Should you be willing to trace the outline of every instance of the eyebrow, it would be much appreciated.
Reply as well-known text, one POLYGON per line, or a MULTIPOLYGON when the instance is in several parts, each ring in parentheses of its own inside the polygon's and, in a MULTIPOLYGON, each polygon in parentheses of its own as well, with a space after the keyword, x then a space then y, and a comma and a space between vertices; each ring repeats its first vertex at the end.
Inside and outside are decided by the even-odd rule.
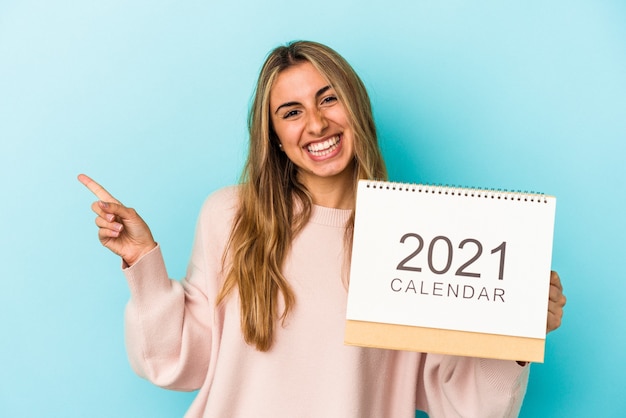
MULTIPOLYGON (((294 101, 290 102, 288 102, 284 103, 277 107, 276 111, 275 109, 275 114, 277 114, 279 110, 285 107, 289 107, 298 105, 301 103, 294 101)), ((316 99, 332 88, 330 85, 328 85, 321 88, 317 91, 315 95, 316 99)))

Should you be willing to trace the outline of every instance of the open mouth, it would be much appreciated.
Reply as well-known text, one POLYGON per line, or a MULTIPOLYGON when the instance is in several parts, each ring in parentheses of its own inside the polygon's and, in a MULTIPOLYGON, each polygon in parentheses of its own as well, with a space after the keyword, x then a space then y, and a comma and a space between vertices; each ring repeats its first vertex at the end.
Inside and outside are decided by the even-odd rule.
POLYGON ((314 156, 318 157, 322 157, 331 153, 336 150, 341 141, 341 136, 337 135, 333 137, 321 142, 310 144, 306 147, 307 151, 314 156))

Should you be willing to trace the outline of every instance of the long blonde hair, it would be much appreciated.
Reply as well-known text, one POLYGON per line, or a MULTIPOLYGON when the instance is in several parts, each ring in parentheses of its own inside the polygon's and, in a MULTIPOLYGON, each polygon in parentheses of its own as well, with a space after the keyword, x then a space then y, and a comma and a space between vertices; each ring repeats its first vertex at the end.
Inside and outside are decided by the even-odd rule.
MULTIPOLYGON (((248 118, 249 150, 240 188, 240 206, 236 215, 227 249, 224 255, 226 278, 216 303, 221 304, 234 289, 238 289, 240 301, 242 333, 246 342, 263 352, 271 349, 275 324, 279 320, 284 321, 295 302, 295 296, 282 272, 283 264, 293 239, 306 223, 311 213, 312 199, 306 188, 297 178, 297 168, 279 148, 279 140, 272 127, 269 106, 270 91, 279 73, 289 67, 308 61, 330 82, 347 112, 355 135, 355 183, 360 178, 386 179, 386 170, 378 142, 369 97, 361 80, 344 58, 327 46, 309 41, 297 41, 274 49, 267 57, 259 76, 248 118), (284 310, 279 315, 277 306, 279 293, 284 300, 284 310)), ((349 220, 347 237, 350 242, 354 216, 349 220)))

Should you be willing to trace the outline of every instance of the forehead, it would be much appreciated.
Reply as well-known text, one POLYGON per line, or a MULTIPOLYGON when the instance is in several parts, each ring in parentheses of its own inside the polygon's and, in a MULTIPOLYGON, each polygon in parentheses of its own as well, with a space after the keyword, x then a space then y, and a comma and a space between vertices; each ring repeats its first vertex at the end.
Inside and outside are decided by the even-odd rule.
POLYGON ((316 93, 322 88, 330 84, 320 72, 309 62, 303 62, 287 68, 279 73, 270 90, 270 107, 275 108, 285 102, 297 101, 299 102, 309 98, 314 98, 316 93))

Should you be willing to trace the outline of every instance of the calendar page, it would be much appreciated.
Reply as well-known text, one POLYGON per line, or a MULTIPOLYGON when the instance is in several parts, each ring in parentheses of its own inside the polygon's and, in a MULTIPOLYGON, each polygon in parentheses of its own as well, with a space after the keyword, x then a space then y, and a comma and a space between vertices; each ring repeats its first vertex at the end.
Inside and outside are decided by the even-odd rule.
POLYGON ((383 182, 361 181, 358 187, 348 302, 346 342, 350 344, 478 356, 523 360, 522 355, 531 361, 543 361, 556 198, 549 196, 525 193, 383 182), (401 341, 394 346, 384 339, 395 332, 401 341), (473 345, 478 347, 469 352, 465 349, 473 345), (417 330, 421 337, 409 336, 417 330), (530 355, 525 347, 532 347, 530 355))

